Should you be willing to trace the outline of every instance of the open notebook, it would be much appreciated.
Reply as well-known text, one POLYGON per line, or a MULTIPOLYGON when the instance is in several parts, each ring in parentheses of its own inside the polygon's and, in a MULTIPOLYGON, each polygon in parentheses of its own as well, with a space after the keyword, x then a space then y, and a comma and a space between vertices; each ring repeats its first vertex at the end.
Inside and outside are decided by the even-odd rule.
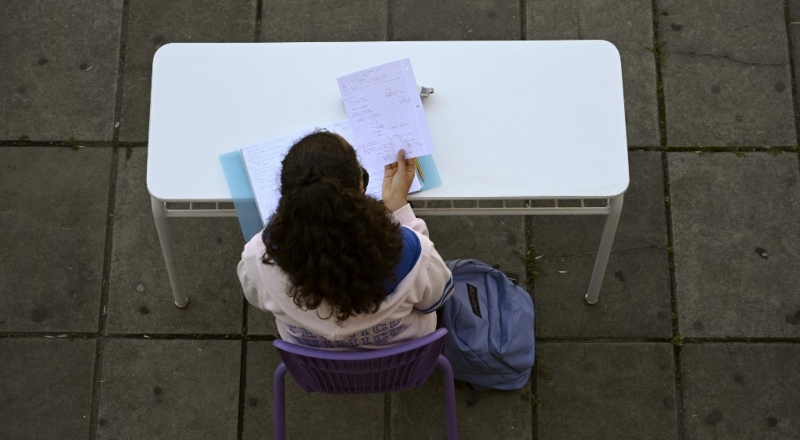
MULTIPOLYGON (((382 179, 384 172, 384 158, 371 151, 365 151, 355 140, 349 121, 347 119, 314 126, 255 144, 241 149, 242 162, 248 176, 258 211, 264 225, 277 207, 280 197, 280 180, 281 162, 291 147, 295 143, 303 137, 317 130, 323 129, 341 135, 353 146, 356 151, 362 166, 366 169, 370 176, 370 180, 365 192, 379 200, 382 199, 382 179)), ((422 184, 416 175, 409 193, 422 190, 422 184)))
POLYGON ((424 178, 416 175, 409 193, 440 185, 441 181, 432 158, 433 144, 414 75, 409 58, 365 69, 336 79, 348 119, 320 124, 257 143, 220 157, 246 240, 265 226, 280 201, 280 180, 281 162, 291 147, 300 139, 316 130, 324 129, 342 136, 354 147, 362 165, 370 175, 370 181, 365 193, 380 200, 382 196, 381 188, 385 165, 394 162, 400 149, 404 149, 408 158, 417 158, 424 178))

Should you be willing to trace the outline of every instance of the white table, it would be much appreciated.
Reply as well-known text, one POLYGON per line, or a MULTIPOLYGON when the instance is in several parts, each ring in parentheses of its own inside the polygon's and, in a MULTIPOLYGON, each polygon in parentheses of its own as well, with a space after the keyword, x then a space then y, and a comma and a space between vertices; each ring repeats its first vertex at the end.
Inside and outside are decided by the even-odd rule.
POLYGON ((220 209, 219 203, 232 201, 218 156, 250 144, 308 126, 346 117, 336 82, 338 76, 402 58, 411 58, 418 84, 435 87, 435 94, 423 101, 436 149, 434 157, 443 182, 442 186, 410 196, 419 215, 566 215, 599 214, 607 216, 586 300, 591 305, 597 301, 629 179, 620 56, 613 45, 604 41, 464 41, 456 42, 265 43, 255 44, 168 44, 159 49, 154 58, 147 172, 147 186, 152 198, 152 208, 177 307, 189 304, 176 265, 167 217, 236 216, 232 209, 220 209), (428 207, 430 200, 517 200, 499 207, 440 207, 428 207), (532 207, 531 200, 580 199, 578 207, 532 207), (167 209, 166 202, 189 202, 188 209, 167 209), (198 202, 215 202, 212 209, 195 209, 198 202), (593 199, 603 200, 602 207, 584 201, 593 199))

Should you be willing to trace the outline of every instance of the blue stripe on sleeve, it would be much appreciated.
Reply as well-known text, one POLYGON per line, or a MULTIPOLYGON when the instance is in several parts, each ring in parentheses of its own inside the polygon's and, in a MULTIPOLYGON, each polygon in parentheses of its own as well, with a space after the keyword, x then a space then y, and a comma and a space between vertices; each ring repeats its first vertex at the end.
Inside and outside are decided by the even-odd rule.
POLYGON ((454 288, 454 284, 452 276, 451 276, 445 285, 442 295, 436 303, 430 307, 424 310, 419 310, 423 313, 427 314, 432 312, 439 308, 445 301, 450 293, 454 288))
POLYGON ((390 279, 384 279, 381 285, 388 294, 393 293, 402 280, 406 277, 415 266, 421 255, 421 242, 415 232, 407 227, 401 226, 400 229, 402 234, 403 246, 402 254, 400 260, 394 269, 394 280, 390 279))

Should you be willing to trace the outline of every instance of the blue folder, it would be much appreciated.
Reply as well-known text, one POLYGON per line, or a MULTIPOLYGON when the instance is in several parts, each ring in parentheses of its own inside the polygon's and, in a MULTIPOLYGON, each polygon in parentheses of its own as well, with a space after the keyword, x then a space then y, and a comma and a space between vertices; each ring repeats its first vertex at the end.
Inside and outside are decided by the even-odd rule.
POLYGON ((417 157, 417 161, 421 168, 424 176, 422 180, 422 191, 440 186, 442 182, 432 155, 423 156, 417 157))
POLYGON ((233 201, 244 237, 245 241, 249 241, 254 236, 259 233, 263 226, 261 218, 258 211, 248 177, 239 150, 232 152, 220 155, 220 159, 233 201))
MULTIPOLYGON (((244 165, 239 150, 220 155, 220 159, 237 214, 245 241, 248 241, 262 230, 264 226, 261 219, 244 165)), ((422 184, 422 191, 436 187, 441 185, 441 179, 432 155, 417 157, 423 175, 422 184)))

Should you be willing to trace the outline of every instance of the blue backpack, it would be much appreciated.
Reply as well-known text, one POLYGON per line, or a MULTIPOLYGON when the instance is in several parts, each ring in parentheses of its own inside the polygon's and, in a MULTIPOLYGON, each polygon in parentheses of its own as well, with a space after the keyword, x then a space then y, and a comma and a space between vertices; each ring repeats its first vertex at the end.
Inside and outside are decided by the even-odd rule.
POLYGON ((535 358, 534 323, 534 309, 531 297, 525 290, 513 282, 501 271, 474 259, 459 259, 445 262, 452 273, 455 287, 453 295, 443 306, 443 326, 448 329, 443 354, 450 361, 456 379, 466 382, 479 391, 490 389, 507 390, 518 390, 524 387, 530 375, 535 358))

